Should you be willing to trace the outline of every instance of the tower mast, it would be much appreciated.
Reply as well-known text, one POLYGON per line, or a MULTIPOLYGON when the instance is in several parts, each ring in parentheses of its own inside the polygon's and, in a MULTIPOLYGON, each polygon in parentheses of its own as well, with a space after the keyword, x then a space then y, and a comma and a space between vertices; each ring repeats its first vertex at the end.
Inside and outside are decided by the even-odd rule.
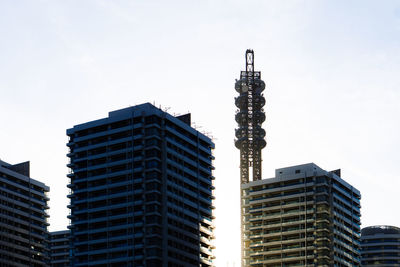
POLYGON ((265 104, 265 99, 262 92, 265 88, 265 83, 261 79, 261 72, 257 71, 254 71, 254 51, 248 49, 246 52, 246 71, 241 71, 240 80, 236 81, 235 88, 240 95, 235 99, 235 103, 238 108, 235 118, 238 124, 239 128, 235 130, 236 139, 235 142, 236 147, 240 150, 240 163, 241 183, 249 183, 250 171, 252 174, 252 180, 254 181, 262 179, 261 174, 261 151, 266 145, 266 141, 264 140, 265 132, 261 125, 265 120, 265 114, 263 108, 265 104))
MULTIPOLYGON (((240 79, 235 82, 235 88, 239 95, 235 100, 235 104, 238 108, 235 119, 239 127, 235 131, 236 138, 235 145, 240 151, 240 184, 248 183, 251 176, 253 181, 262 179, 262 163, 261 150, 266 146, 265 135, 265 131, 261 126, 265 119, 265 114, 263 108, 265 104, 265 99, 262 93, 265 88, 265 83, 261 79, 261 72, 254 70, 254 51, 249 49, 245 53, 246 65, 246 70, 241 72, 240 79)), ((246 255, 243 255, 244 248, 247 246, 245 242, 245 229, 243 229, 243 224, 244 204, 242 198, 243 194, 241 189, 241 240, 242 266, 245 267, 245 259, 246 255)))

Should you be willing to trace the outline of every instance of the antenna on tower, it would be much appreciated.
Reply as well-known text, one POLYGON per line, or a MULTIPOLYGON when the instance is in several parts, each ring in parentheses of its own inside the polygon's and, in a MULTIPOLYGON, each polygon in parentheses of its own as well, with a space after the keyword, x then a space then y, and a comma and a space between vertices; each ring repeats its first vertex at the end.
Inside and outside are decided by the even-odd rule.
MULTIPOLYGON (((265 101, 262 92, 265 88, 265 84, 261 79, 261 72, 254 70, 254 51, 249 49, 245 53, 246 65, 246 70, 240 72, 240 79, 235 82, 235 90, 240 94, 235 99, 235 104, 238 108, 235 118, 239 128, 235 129, 235 145, 240 151, 240 184, 248 183, 251 176, 253 181, 262 180, 261 165, 261 150, 266 146, 265 135, 265 131, 261 126, 265 119, 265 115, 263 108, 265 101)), ((244 209, 243 204, 243 192, 241 189, 241 200, 240 204, 241 216, 241 254, 242 266, 246 266, 245 261, 244 249, 246 245, 245 242, 245 231, 243 221, 243 213, 244 209)))
POLYGON ((249 49, 245 53, 246 65, 246 71, 241 71, 240 78, 241 79, 236 81, 235 88, 240 95, 235 98, 235 104, 239 109, 235 117, 239 127, 235 132, 236 137, 235 144, 238 149, 240 149, 240 161, 241 183, 246 183, 250 181, 250 172, 253 181, 262 179, 261 167, 261 151, 266 145, 266 141, 264 140, 265 132, 261 125, 265 120, 265 115, 263 108, 265 101, 262 92, 265 88, 265 83, 261 79, 261 72, 257 71, 254 71, 254 51, 249 49))

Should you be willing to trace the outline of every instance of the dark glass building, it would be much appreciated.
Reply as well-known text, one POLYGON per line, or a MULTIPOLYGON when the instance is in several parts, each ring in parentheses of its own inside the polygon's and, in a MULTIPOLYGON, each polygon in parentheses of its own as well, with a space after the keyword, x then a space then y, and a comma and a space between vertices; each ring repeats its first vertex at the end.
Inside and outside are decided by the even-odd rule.
POLYGON ((48 208, 47 203, 49 199, 45 194, 50 190, 46 185, 34 179, 30 178, 29 168, 29 162, 22 163, 13 165, 0 160, 0 266, 31 266, 36 267, 43 266, 47 266, 48 258, 47 229, 48 224, 47 221, 48 216, 46 212, 48 208))
POLYGON ((361 260, 362 266, 400 266, 400 228, 392 226, 382 225, 380 226, 373 226, 367 227, 362 229, 361 234, 361 245, 362 249, 361 256, 361 260))
POLYGON ((70 197, 71 262, 72 266, 156 266, 213 266, 213 246, 210 240, 214 238, 213 229, 213 201, 212 150, 214 145, 211 139, 190 127, 190 114, 174 117, 148 103, 140 105, 111 112, 108 117, 75 126, 67 131, 69 141, 67 145, 70 149, 69 158, 70 197))
POLYGON ((69 243, 70 231, 68 230, 65 230, 61 231, 57 231, 51 232, 49 233, 50 259, 50 267, 65 267, 70 266, 69 261, 69 243))

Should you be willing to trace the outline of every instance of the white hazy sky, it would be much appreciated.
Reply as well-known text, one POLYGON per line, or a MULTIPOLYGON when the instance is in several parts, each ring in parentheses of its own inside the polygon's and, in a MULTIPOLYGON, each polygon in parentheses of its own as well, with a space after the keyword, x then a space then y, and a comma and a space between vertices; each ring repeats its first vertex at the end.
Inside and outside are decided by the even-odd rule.
POLYGON ((139 1, 76 0, 72 1, 42 0, 0 1, 0 158, 11 163, 31 160, 31 176, 50 186, 50 230, 66 229, 67 223, 67 151, 65 130, 77 124, 104 117, 110 111, 145 102, 154 102, 174 113, 192 112, 192 118, 201 129, 213 133, 215 146, 217 266, 239 266, 240 248, 239 233, 239 153, 233 144, 235 127, 234 80, 244 68, 244 54, 247 47, 255 50, 255 70, 260 70, 267 87, 265 92, 267 121, 262 125, 266 128, 268 145, 263 154, 263 174, 265 178, 273 177, 276 168, 312 162, 327 170, 341 168, 343 178, 362 192, 362 227, 378 224, 400 225, 399 203, 400 127, 400 1, 267 0, 139 1))

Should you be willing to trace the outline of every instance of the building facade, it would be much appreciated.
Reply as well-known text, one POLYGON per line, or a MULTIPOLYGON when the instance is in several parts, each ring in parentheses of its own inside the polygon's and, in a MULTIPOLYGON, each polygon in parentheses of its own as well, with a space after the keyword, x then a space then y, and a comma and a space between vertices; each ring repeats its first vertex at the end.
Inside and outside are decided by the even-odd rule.
POLYGON ((315 164, 311 163, 276 170, 275 178, 253 181, 242 185, 243 195, 245 243, 244 252, 244 266, 270 267, 285 266, 360 266, 360 192, 340 178, 340 170, 329 172, 323 170, 315 164))
POLYGON ((362 229, 361 234, 361 260, 362 266, 383 266, 387 267, 394 266, 400 266, 400 228, 393 226, 382 225, 380 226, 373 226, 367 227, 362 229))
POLYGON ((190 127, 190 114, 175 117, 147 103, 140 105, 111 112, 107 118, 77 125, 67 130, 70 164, 69 184, 70 194, 71 265, 76 266, 156 266, 213 266, 213 246, 211 241, 214 237, 213 230, 213 201, 212 150, 214 145, 211 139, 190 127))
POLYGON ((49 244, 50 256, 49 254, 50 262, 50 267, 65 267, 70 266, 69 261, 69 243, 70 231, 68 230, 65 230, 61 231, 54 231, 49 233, 49 244))
POLYGON ((48 225, 47 220, 48 216, 46 212, 48 208, 47 203, 49 199, 45 194, 50 190, 45 184, 30 178, 29 167, 29 162, 27 162, 13 165, 0 160, 0 266, 19 266, 23 267, 30 266, 47 266, 48 259, 47 228, 48 225))

